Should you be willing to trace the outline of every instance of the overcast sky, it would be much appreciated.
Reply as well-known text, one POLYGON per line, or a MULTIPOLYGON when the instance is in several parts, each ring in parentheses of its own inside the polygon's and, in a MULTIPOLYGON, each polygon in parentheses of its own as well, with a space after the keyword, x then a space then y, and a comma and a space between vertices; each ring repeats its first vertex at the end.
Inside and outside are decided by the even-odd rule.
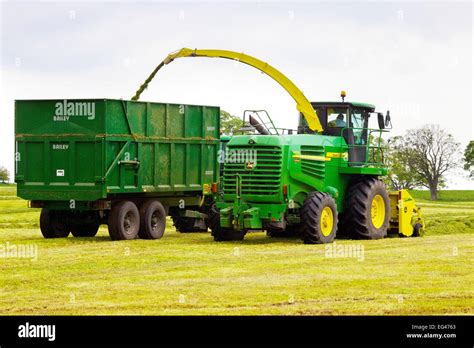
MULTIPOLYGON (((268 62, 288 76, 312 100, 339 100, 340 90, 347 90, 347 100, 374 103, 379 111, 391 110, 395 134, 430 123, 441 125, 461 143, 460 154, 473 137, 474 129, 473 115, 472 64, 473 11, 471 2, 386 3, 362 2, 315 3, 265 2, 203 3, 123 2, 9 2, 1 2, 1 37, 0 114, 3 122, 0 128, 0 164, 13 170, 14 118, 14 99, 69 98, 131 98, 137 88, 161 60, 169 53, 183 47, 228 49, 246 53, 268 62)), ((276 82, 249 66, 226 60, 198 58, 184 58, 176 61, 162 69, 141 99, 152 101, 216 105, 240 117, 245 109, 266 109, 280 127, 296 127, 297 115, 294 101, 276 82)), ((474 189, 474 183, 462 178, 462 172, 450 176, 450 188, 474 189)))

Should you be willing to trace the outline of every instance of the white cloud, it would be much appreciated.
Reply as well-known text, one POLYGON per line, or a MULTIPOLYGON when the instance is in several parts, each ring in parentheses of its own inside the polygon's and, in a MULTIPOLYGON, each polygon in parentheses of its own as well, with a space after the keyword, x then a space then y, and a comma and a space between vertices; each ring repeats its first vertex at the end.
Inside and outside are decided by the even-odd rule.
MULTIPOLYGON (((169 52, 184 46, 203 48, 222 48, 245 52, 272 64, 292 79, 311 100, 337 100, 341 89, 348 91, 348 99, 373 103, 382 111, 391 108, 395 134, 403 134, 408 129, 427 123, 437 123, 454 135, 464 146, 472 137, 472 41, 470 3, 442 4, 435 3, 411 4, 339 3, 293 4, 289 3, 227 4, 113 3, 47 3, 2 3, 1 90, 0 113, 5 124, 0 129, 0 163, 13 169, 13 99, 93 97, 129 98, 152 70, 169 52), (21 65, 15 65, 18 57, 21 65)), ((229 61, 213 59, 189 58, 176 61, 163 69, 143 95, 143 100, 216 105, 240 116, 245 109, 266 108, 280 127, 295 127, 297 114, 293 100, 273 81, 252 68, 229 61)))

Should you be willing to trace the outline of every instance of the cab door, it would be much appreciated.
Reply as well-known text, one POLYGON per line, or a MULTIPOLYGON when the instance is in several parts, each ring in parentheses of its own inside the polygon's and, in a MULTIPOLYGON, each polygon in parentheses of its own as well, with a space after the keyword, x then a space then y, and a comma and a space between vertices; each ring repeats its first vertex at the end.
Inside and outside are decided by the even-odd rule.
POLYGON ((367 111, 362 109, 354 108, 350 108, 350 121, 351 135, 346 140, 349 146, 349 166, 359 166, 364 165, 367 161, 368 128, 368 123, 369 115, 367 111))

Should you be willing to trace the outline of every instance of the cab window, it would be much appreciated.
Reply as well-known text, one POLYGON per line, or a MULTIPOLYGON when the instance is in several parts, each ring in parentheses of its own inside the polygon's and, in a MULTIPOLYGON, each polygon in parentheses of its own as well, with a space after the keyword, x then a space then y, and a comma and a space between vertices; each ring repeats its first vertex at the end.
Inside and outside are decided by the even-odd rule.
POLYGON ((327 111, 327 126, 330 127, 338 127, 342 128, 347 127, 347 109, 345 108, 328 108, 327 111))
POLYGON ((360 145, 364 145, 365 143, 364 135, 368 132, 364 131, 365 117, 364 113, 360 110, 354 109, 356 110, 352 110, 351 114, 351 118, 352 124, 355 143, 355 144, 360 145))

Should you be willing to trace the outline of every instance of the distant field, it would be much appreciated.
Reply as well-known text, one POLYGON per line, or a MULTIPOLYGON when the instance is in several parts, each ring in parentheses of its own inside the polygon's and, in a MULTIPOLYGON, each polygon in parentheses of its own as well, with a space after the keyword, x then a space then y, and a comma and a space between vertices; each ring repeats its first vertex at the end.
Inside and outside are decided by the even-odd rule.
POLYGON ((441 192, 440 202, 430 202, 424 192, 415 192, 427 221, 427 235, 422 238, 392 238, 376 241, 338 241, 332 245, 304 245, 297 239, 270 239, 263 233, 250 233, 243 242, 215 243, 208 233, 178 234, 169 223, 164 239, 153 241, 140 240, 113 242, 109 240, 106 228, 102 227, 97 238, 71 238, 56 240, 44 240, 38 229, 39 210, 27 209, 26 202, 15 198, 15 188, 0 185, 0 248, 10 245, 36 247, 38 252, 37 261, 26 258, 0 258, 0 314, 160 314, 169 315, 226 314, 393 314, 473 314, 474 298, 472 265, 474 248, 474 191, 441 192), (364 252, 332 258, 328 253, 343 247, 364 252))
MULTIPOLYGON (((438 202, 474 202, 474 190, 445 190, 439 192, 438 202)), ((427 190, 412 190, 410 192, 415 199, 422 200, 430 200, 430 192, 427 190)))

